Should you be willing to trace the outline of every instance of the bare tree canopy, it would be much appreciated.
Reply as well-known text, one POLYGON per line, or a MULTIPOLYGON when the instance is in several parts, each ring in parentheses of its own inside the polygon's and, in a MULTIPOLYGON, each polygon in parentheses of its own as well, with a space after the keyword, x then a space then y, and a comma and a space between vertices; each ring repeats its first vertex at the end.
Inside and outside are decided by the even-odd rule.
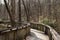
POLYGON ((59 34, 60 32, 60 1, 59 3, 60 0, 0 0, 0 19, 1 19, 5 21, 6 20, 10 20, 12 27, 14 27, 18 24, 15 22, 18 22, 20 26, 22 23, 23 22, 38 22, 47 24, 53 26, 53 28, 57 31, 58 31, 59 34), (56 26, 57 26, 57 27, 56 28, 56 26))

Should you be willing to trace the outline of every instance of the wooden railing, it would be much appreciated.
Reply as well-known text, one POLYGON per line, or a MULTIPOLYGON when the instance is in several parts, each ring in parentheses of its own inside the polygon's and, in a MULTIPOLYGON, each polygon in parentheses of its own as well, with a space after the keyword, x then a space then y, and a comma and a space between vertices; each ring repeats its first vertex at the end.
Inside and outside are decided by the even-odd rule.
POLYGON ((31 22, 30 24, 32 25, 30 27, 34 29, 36 29, 42 31, 47 35, 49 36, 49 40, 60 40, 60 36, 53 28, 48 25, 43 24, 43 23, 31 22))
POLYGON ((11 28, 13 27, 1 30, 0 31, 0 40, 21 40, 25 39, 28 34, 29 34, 30 30, 30 29, 29 25, 24 25, 26 26, 15 27, 11 28))
MULTIPOLYGON (((18 27, 10 28, 2 30, 0 30, 0 40, 19 40, 20 39, 21 40, 21 38, 23 39, 27 38, 26 37, 30 32, 30 27, 34 29, 36 29, 42 31, 47 35, 49 36, 49 40, 60 40, 60 36, 53 28, 48 25, 42 24, 44 23, 31 22, 29 23, 31 24, 27 23, 26 24, 26 25, 22 27, 18 27)), ((8 24, 9 23, 10 25, 10 22, 4 22, 2 23, 7 23, 8 24)))

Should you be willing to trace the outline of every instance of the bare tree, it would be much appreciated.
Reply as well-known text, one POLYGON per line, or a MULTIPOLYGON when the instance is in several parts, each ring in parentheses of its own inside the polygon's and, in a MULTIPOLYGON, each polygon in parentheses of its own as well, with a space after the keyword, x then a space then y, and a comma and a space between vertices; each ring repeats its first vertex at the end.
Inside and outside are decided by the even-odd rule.
POLYGON ((10 10, 7 4, 6 0, 4 0, 5 5, 9 15, 12 27, 14 27, 15 21, 14 21, 10 10))
MULTIPOLYGON (((21 0, 19 0, 18 4, 19 4, 18 8, 19 6, 19 22, 21 22, 21 0)), ((21 24, 22 23, 18 24, 21 25, 21 24)))
POLYGON ((27 22, 29 22, 29 14, 26 6, 24 0, 22 0, 24 7, 24 9, 26 13, 27 18, 27 22))

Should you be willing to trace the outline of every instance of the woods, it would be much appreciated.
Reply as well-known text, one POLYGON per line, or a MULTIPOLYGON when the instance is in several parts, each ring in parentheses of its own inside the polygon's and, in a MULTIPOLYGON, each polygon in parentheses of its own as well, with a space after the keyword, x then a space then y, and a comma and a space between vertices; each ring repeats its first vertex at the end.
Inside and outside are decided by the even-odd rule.
POLYGON ((15 27, 16 26, 16 22, 20 22, 19 23, 20 26, 22 22, 38 22, 47 24, 51 26, 53 26, 54 29, 59 33, 60 33, 60 1, 59 3, 60 0, 3 0, 1 4, 0 2, 0 19, 4 21, 6 20, 10 20, 12 27, 15 27), (4 1, 4 2, 3 3, 3 1, 4 1))

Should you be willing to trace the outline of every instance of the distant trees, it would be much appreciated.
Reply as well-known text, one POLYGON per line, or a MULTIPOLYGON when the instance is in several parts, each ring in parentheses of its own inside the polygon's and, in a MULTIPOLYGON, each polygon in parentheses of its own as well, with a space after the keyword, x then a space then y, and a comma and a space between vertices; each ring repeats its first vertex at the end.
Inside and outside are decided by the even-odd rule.
POLYGON ((27 20, 28 23, 30 19, 29 14, 29 10, 28 5, 25 4, 24 0, 22 0, 23 6, 24 4, 24 9, 26 14, 27 20))
MULTIPOLYGON (((34 22, 45 21, 45 20, 51 23, 54 22, 54 24, 56 24, 56 26, 58 26, 58 28, 56 27, 57 29, 58 30, 60 27, 59 27, 60 25, 59 24, 60 24, 60 12, 59 11, 60 11, 60 3, 59 2, 60 0, 8 0, 8 2, 6 2, 6 0, 4 0, 5 4, 4 6, 6 6, 6 9, 7 9, 11 21, 12 26, 15 26, 15 21, 16 19, 15 18, 16 16, 19 16, 17 17, 18 18, 18 22, 22 22, 22 19, 24 19, 24 16, 27 22, 34 21, 34 22)), ((3 5, 0 4, 0 6, 1 8, 0 9, 1 15, 3 12, 2 12, 5 9, 2 7, 3 5)), ((4 11, 5 12, 5 11, 4 11)), ((25 20, 24 20, 25 21, 25 20)), ((20 24, 19 25, 20 25, 20 24)))

